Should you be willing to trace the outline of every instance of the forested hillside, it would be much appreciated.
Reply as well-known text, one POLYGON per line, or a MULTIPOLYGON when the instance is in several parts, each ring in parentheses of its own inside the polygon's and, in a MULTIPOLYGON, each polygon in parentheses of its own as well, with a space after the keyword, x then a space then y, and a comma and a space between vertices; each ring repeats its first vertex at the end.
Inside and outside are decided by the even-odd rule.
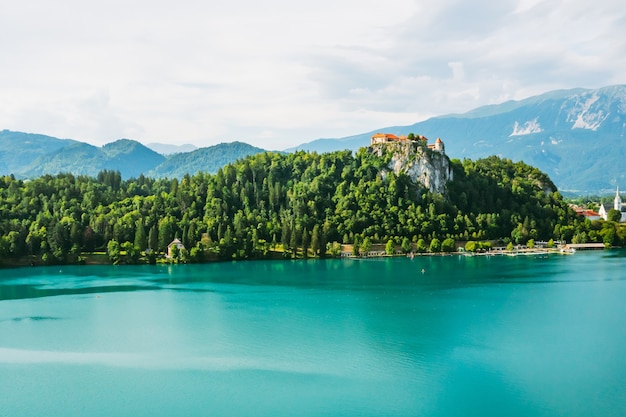
POLYGON ((34 262, 60 263, 80 261, 81 253, 108 249, 114 262, 125 252, 124 262, 137 262, 147 248, 151 261, 177 236, 189 251, 181 254, 181 260, 233 259, 264 257, 276 247, 286 256, 326 256, 327 249, 336 254, 336 246, 330 242, 406 244, 412 241, 416 250, 440 250, 442 242, 494 239, 523 243, 530 239, 570 239, 585 232, 585 239, 606 240, 609 234, 613 243, 622 243, 624 238, 602 222, 595 224, 578 219, 565 203, 548 177, 535 168, 495 157, 474 161, 452 161, 454 177, 445 194, 434 194, 415 184, 404 174, 387 173, 384 180, 379 173, 387 161, 363 149, 355 155, 347 151, 322 154, 299 152, 293 154, 261 153, 226 166, 214 175, 199 174, 179 180, 140 178, 123 181, 118 171, 103 171, 96 178, 64 174, 23 181, 8 176, 0 177, 0 259, 31 255, 34 262))

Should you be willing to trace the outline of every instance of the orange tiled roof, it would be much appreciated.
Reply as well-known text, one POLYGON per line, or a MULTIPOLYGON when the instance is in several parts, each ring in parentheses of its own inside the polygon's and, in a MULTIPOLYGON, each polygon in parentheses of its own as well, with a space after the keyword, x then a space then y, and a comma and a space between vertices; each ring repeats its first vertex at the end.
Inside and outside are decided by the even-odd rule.
POLYGON ((595 217, 600 216, 600 214, 592 210, 581 208, 583 207, 575 206, 571 206, 574 210, 577 215, 582 215, 586 217, 595 217))
POLYGON ((381 133, 377 133, 373 135, 372 138, 384 138, 392 140, 397 140, 399 139, 396 135, 392 134, 381 133))

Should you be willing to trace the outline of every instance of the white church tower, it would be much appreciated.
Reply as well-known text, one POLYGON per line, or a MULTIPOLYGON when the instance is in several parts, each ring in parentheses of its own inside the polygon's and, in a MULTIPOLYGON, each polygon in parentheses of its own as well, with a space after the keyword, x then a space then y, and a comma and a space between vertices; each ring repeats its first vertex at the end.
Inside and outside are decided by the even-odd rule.
POLYGON ((619 195, 619 187, 617 187, 616 190, 616 194, 614 200, 614 209, 620 211, 621 213, 622 205, 622 201, 620 196, 619 195))
POLYGON ((616 194, 614 200, 614 209, 619 211, 621 213, 621 217, 620 222, 626 222, 626 207, 622 204, 622 200, 619 194, 619 187, 617 187, 616 190, 616 194))

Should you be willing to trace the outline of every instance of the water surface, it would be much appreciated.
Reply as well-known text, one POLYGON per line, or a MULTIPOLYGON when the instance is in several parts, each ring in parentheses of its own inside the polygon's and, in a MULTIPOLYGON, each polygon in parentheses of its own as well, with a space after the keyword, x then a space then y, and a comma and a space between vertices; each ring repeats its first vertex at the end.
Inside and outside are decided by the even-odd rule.
POLYGON ((566 256, 532 257, 428 257, 358 260, 242 262, 200 265, 51 267, 0 270, 0 416, 175 416, 573 416, 623 416, 626 410, 626 280, 624 251, 595 251, 566 256))

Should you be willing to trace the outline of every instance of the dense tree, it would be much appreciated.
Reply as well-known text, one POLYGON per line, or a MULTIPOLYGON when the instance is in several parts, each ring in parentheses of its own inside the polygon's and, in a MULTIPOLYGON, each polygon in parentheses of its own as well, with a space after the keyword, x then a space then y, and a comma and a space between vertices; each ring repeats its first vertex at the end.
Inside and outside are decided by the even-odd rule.
POLYGON ((361 243, 359 249, 360 253, 367 255, 372 249, 372 243, 370 237, 365 237, 361 243))
POLYGON ((121 255, 121 248, 119 243, 115 240, 110 240, 107 245, 107 254, 109 258, 112 263, 116 264, 120 261, 121 255))
POLYGON ((300 152, 289 154, 261 153, 225 166, 214 175, 200 174, 185 177, 179 181, 141 177, 124 181, 117 171, 103 171, 95 178, 62 174, 23 181, 10 176, 0 177, 0 255, 4 258, 33 254, 48 262, 70 262, 82 251, 106 251, 110 242, 133 242, 132 246, 162 252, 177 235, 192 253, 184 255, 191 260, 246 258, 264 256, 267 242, 279 242, 288 256, 299 254, 296 248, 310 246, 314 255, 339 254, 334 242, 353 243, 356 251, 365 243, 385 243, 400 244, 406 250, 424 252, 433 242, 510 239, 517 243, 525 243, 530 240, 573 239, 617 245, 624 244, 626 232, 619 224, 611 221, 585 222, 569 208, 546 175, 525 164, 495 157, 474 161, 451 160, 454 177, 445 195, 432 194, 404 174, 380 173, 389 162, 389 155, 378 156, 362 150, 354 155, 348 151, 323 154, 300 152))
POLYGON ((406 254, 412 251, 412 245, 408 237, 404 237, 402 241, 401 246, 402 252, 406 254))
POLYGON ((607 213, 607 219, 608 221, 619 222, 621 219, 621 212, 618 210, 614 209, 610 209, 607 213))
POLYGON ((427 250, 428 249, 425 241, 423 238, 419 238, 417 241, 416 245, 416 249, 418 253, 425 253, 427 250))
POLYGON ((125 254, 125 259, 126 263, 133 264, 137 263, 139 259, 141 253, 141 249, 137 246, 130 242, 125 242, 120 245, 121 249, 125 254))
POLYGON ((441 246, 441 251, 447 253, 455 252, 456 248, 454 239, 450 238, 447 238, 442 241, 441 246))
POLYGON ((173 240, 175 238, 174 225, 174 219, 169 216, 162 219, 158 222, 158 250, 164 251, 167 247, 173 240))
POLYGON ((135 237, 134 242, 134 246, 138 247, 141 250, 145 250, 147 247, 147 240, 145 230, 145 228, 142 220, 138 220, 136 224, 135 237))
POLYGON ((356 235, 353 242, 352 250, 352 254, 355 256, 359 256, 360 254, 360 240, 358 235, 356 235))
POLYGON ((389 239, 386 244, 385 248, 385 252, 387 255, 391 255, 395 254, 395 244, 393 240, 394 239, 389 239))
POLYGON ((158 233, 156 224, 150 228, 150 229, 148 237, 148 248, 149 248, 154 251, 158 249, 158 233))
POLYGON ((441 241, 437 238, 433 238, 429 246, 429 251, 433 253, 436 253, 441 252, 442 247, 441 245, 441 241))
POLYGON ((302 248, 303 256, 304 258, 308 258, 309 240, 309 234, 306 228, 305 228, 302 234, 302 248))
POLYGON ((320 238, 319 233, 320 235, 320 229, 318 224, 316 224, 313 228, 311 239, 311 249, 313 253, 313 256, 320 256, 320 252, 321 245, 320 238))

